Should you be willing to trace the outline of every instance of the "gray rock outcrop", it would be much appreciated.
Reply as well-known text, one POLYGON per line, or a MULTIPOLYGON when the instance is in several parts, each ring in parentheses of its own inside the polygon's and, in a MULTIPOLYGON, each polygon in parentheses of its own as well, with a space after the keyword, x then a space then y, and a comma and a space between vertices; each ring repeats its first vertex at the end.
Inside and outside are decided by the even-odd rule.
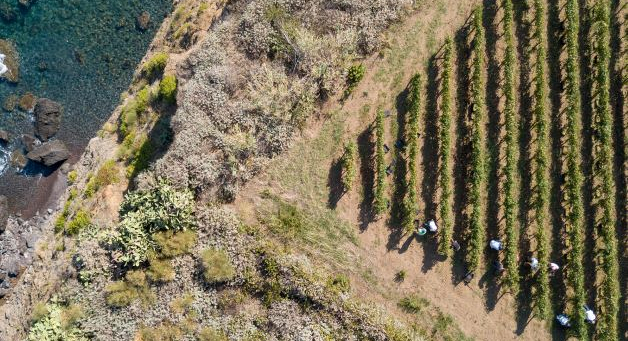
POLYGON ((44 98, 40 98, 37 102, 34 109, 35 119, 35 134, 43 141, 47 141, 48 139, 56 134, 59 128, 63 109, 60 104, 51 100, 44 98))
POLYGON ((9 216, 8 198, 5 196, 0 195, 0 233, 4 232, 6 228, 9 216))
POLYGON ((33 161, 43 164, 47 166, 51 166, 63 161, 67 160, 70 156, 70 152, 62 141, 56 140, 52 141, 46 142, 37 147, 26 155, 27 158, 33 161))

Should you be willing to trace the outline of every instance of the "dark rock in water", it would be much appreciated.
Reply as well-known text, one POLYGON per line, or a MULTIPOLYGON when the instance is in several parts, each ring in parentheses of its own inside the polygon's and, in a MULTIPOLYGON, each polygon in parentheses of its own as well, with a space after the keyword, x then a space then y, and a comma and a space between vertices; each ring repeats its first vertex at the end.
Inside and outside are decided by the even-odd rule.
POLYGON ((39 142, 34 136, 28 135, 22 135, 22 142, 26 151, 27 152, 31 152, 39 143, 39 142))
POLYGON ((0 233, 4 232, 6 228, 8 220, 9 214, 8 200, 6 196, 0 195, 0 233))
POLYGON ((24 155, 21 151, 17 150, 16 150, 11 153, 11 162, 12 166, 21 169, 25 168, 28 162, 27 158, 24 155))
POLYGON ((60 104, 51 100, 44 98, 40 98, 37 102, 34 109, 35 117, 35 130, 36 134, 42 141, 46 141, 51 137, 55 135, 59 128, 63 109, 60 104))
POLYGON ((0 130, 0 142, 8 143, 9 141, 9 133, 3 130, 0 130))
POLYGON ((150 24, 150 15, 147 11, 143 11, 137 18, 136 22, 138 29, 144 31, 148 29, 150 24))
POLYGON ((62 141, 56 140, 52 141, 46 142, 37 147, 26 155, 27 158, 33 161, 41 163, 47 166, 51 166, 63 161, 67 160, 70 156, 70 152, 62 141))
POLYGON ((16 20, 18 15, 16 8, 15 8, 9 4, 1 1, 0 6, 0 19, 6 23, 10 23, 16 20))

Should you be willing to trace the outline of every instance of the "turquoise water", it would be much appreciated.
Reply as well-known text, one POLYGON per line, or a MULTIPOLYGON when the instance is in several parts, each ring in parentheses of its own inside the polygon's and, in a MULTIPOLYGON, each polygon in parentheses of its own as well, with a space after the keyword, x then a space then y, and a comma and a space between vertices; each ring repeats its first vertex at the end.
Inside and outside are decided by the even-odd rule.
MULTIPOLYGON (((12 40, 17 47, 20 58, 20 80, 18 84, 11 84, 0 80, 0 104, 12 93, 18 96, 31 91, 36 97, 45 97, 63 104, 64 111, 60 131, 56 136, 67 144, 76 159, 89 140, 106 120, 119 101, 119 96, 128 86, 135 68, 143 56, 163 18, 171 11, 172 0, 38 0, 28 10, 18 7, 18 0, 0 0, 0 38, 12 40), (150 28, 142 32, 136 28, 136 17, 144 10, 151 14, 150 28), (9 10, 16 19, 11 21, 3 20, 1 12, 9 10)), ((14 143, 0 146, 0 194, 7 195, 13 209, 22 210, 47 182, 41 179, 53 171, 31 167, 20 173, 7 165, 8 151, 18 146, 14 143)), ((0 108, 0 129, 9 131, 14 137, 24 133, 33 134, 32 115, 17 110, 10 113, 0 108)))

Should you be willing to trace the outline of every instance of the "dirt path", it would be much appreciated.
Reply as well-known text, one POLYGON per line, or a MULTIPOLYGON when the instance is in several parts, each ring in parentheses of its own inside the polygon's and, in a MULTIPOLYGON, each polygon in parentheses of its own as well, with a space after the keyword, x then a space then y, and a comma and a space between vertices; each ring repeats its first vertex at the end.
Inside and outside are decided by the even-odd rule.
MULTIPOLYGON (((437 143, 435 139, 436 113, 432 87, 439 77, 437 53, 448 35, 457 36, 468 19, 473 7, 482 1, 441 0, 426 2, 417 13, 392 29, 388 37, 388 47, 379 55, 363 61, 368 70, 365 78, 355 91, 353 97, 343 104, 328 103, 322 111, 327 113, 340 112, 326 123, 313 123, 291 151, 271 162, 268 172, 250 182, 233 205, 247 223, 256 223, 256 215, 262 203, 260 192, 267 190, 300 207, 333 214, 339 219, 350 223, 358 241, 354 244, 347 241, 341 252, 353 266, 341 270, 350 272, 352 290, 358 298, 383 305, 387 311, 409 318, 399 311, 397 304, 399 298, 415 292, 432 302, 432 306, 453 317, 464 333, 478 340, 549 340, 550 336, 545 325, 537 320, 520 321, 515 315, 516 300, 509 295, 494 294, 494 301, 487 304, 488 277, 479 273, 474 281, 467 287, 456 279, 463 271, 461 266, 436 258, 436 241, 428 238, 421 240, 402 235, 388 218, 371 221, 368 210, 373 179, 368 158, 373 148, 370 127, 378 105, 391 113, 386 119, 387 143, 392 149, 386 156, 386 164, 398 163, 403 154, 395 151, 394 144, 403 123, 404 105, 404 89, 415 72, 421 71, 428 96, 422 103, 429 110, 421 118, 420 161, 418 178, 421 203, 419 209, 422 216, 433 215, 437 208, 436 170, 438 164, 437 143), (356 140, 363 155, 360 174, 353 191, 344 195, 336 193, 331 199, 328 187, 333 188, 337 173, 336 161, 342 152, 342 144, 351 139, 356 140), (393 281, 399 270, 406 270, 406 279, 400 283, 393 281)), ((321 256, 316 262, 338 270, 331 258, 322 251, 316 252, 304 246, 307 250, 321 256)), ((395 191, 393 174, 386 179, 391 199, 395 191)), ((457 225, 461 214, 456 206, 457 225)), ((457 84, 464 75, 458 72, 457 84)), ((461 160, 454 160, 455 168, 461 160)), ((456 127, 457 117, 451 124, 456 127)), ((456 189, 461 182, 456 180, 456 189)))

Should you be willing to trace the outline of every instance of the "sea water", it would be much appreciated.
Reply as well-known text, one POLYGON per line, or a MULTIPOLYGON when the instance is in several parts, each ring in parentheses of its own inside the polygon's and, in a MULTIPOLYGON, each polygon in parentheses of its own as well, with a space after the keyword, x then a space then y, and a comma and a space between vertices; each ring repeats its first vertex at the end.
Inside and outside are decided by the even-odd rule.
MULTIPOLYGON (((14 85, 0 79, 0 105, 11 95, 20 96, 27 92, 59 102, 64 108, 60 130, 56 137, 65 142, 76 158, 101 126, 107 119, 120 100, 120 95, 129 85, 135 68, 143 56, 163 18, 171 11, 172 0, 36 0, 29 9, 18 6, 18 0, 0 0, 0 39, 10 39, 16 47, 20 58, 20 81, 14 85), (136 19, 144 10, 150 14, 151 21, 148 30, 142 31, 137 27, 136 19), (12 20, 5 20, 8 13, 12 20)), ((24 209, 48 182, 42 180, 54 170, 32 167, 25 172, 9 166, 9 154, 16 146, 15 137, 34 132, 32 114, 18 110, 8 111, 0 108, 0 129, 8 131, 14 139, 12 144, 0 144, 0 195, 7 195, 14 211, 24 209)))

